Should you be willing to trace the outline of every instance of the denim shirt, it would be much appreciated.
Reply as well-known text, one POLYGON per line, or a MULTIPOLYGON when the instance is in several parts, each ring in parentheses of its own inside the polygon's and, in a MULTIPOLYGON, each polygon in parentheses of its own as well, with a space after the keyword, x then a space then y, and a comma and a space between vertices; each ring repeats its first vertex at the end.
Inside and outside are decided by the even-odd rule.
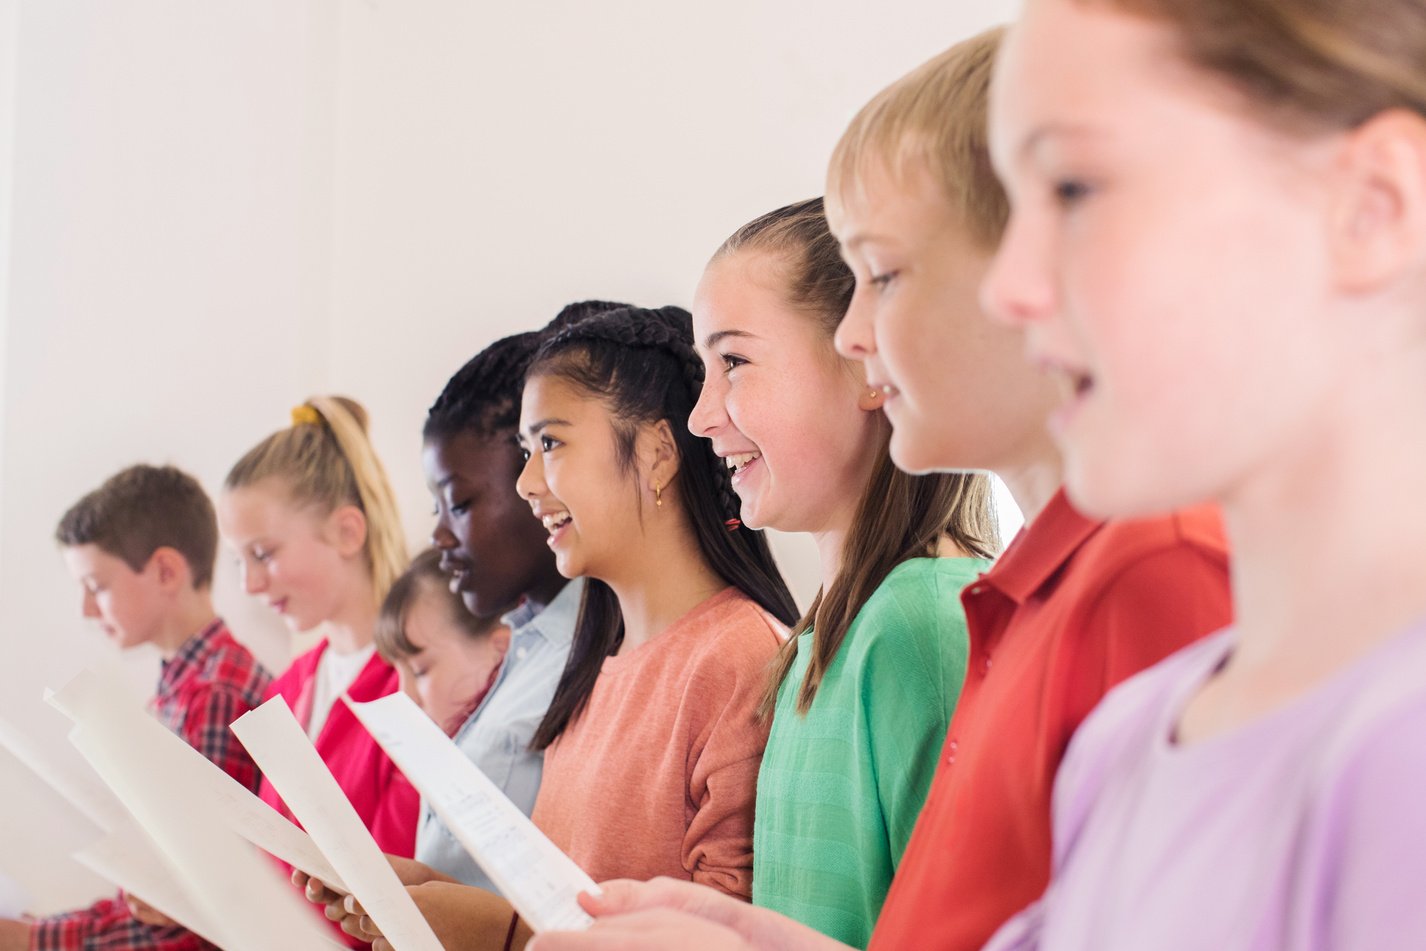
MULTIPOLYGON (((532 811, 541 782, 544 753, 530 751, 529 744, 550 703, 570 649, 584 585, 582 578, 566 583, 563 590, 539 613, 524 603, 502 619, 512 629, 508 652, 493 687, 453 738, 457 746, 526 816, 532 811)), ((416 838, 415 859, 463 883, 499 893, 488 877, 424 801, 416 838)))

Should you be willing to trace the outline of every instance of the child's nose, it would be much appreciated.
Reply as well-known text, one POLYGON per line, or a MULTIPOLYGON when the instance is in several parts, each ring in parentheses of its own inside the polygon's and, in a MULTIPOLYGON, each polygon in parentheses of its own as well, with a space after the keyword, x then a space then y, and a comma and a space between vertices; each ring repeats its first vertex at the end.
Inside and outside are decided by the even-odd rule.
POLYGON ((690 414, 688 424, 689 431, 696 436, 710 438, 713 434, 727 419, 724 401, 724 394, 719 375, 710 373, 690 414))
POLYGON ((265 572, 259 567, 251 565, 245 563, 241 568, 244 590, 250 595, 261 593, 266 587, 265 572))

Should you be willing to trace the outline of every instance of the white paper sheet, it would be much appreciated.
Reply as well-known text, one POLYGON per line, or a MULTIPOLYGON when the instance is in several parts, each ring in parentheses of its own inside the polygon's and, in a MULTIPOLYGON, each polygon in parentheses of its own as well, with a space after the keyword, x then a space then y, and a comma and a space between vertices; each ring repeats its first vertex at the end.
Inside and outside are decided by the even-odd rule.
POLYGON ((590 877, 543 834, 405 694, 394 694, 366 704, 343 700, 420 792, 422 796, 534 931, 586 929, 593 921, 575 899, 580 891, 600 892, 590 877))
MULTIPOLYGON (((217 931, 218 944, 230 951, 301 951, 335 947, 329 930, 267 861, 228 829, 212 804, 211 785, 194 778, 182 759, 174 757, 172 743, 156 742, 154 730, 169 735, 115 679, 89 669, 52 696, 53 705, 74 717, 77 725, 70 738, 156 846, 157 852, 199 917, 191 921, 172 915, 189 929, 217 931)), ((181 911, 182 901, 158 895, 168 901, 170 908, 181 911)))
POLYGON ((35 741, 21 729, 6 720, 0 719, 0 745, 58 793, 101 830, 112 829, 127 820, 127 812, 99 778, 81 761, 76 764, 62 755, 62 751, 49 748, 35 741))
POLYGON ((117 887, 137 897, 173 920, 178 921, 211 943, 218 943, 224 938, 221 924, 212 921, 189 896, 183 884, 175 876, 150 838, 130 819, 94 844, 74 854, 76 860, 117 887))
MULTIPOLYGON (((229 829, 288 865, 299 869, 340 891, 348 891, 340 877, 308 835, 152 717, 137 725, 153 743, 161 747, 194 782, 206 785, 211 803, 229 829)), ((84 715, 89 699, 82 691, 51 692, 45 696, 48 701, 71 718, 84 715)), ((98 792, 104 794, 99 803, 119 812, 100 827, 108 830, 127 819, 127 812, 100 782, 98 792)), ((0 744, 7 745, 4 724, 0 721, 0 744)), ((98 676, 111 677, 110 671, 100 671, 98 676)), ((59 792, 66 792, 52 780, 59 792)), ((25 745, 22 736, 16 745, 25 745)))
POLYGON ((348 892, 354 895, 396 951, 441 951, 441 944, 306 735, 280 695, 238 719, 231 727, 263 772, 345 882, 348 892))

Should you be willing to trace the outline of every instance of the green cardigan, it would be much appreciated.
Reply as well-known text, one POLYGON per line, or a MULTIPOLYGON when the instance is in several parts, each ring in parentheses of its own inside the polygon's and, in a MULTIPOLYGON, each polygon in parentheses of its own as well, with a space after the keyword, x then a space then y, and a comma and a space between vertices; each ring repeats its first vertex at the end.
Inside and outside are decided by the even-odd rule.
POLYGON ((966 672, 968 640, 959 592, 990 565, 975 558, 916 558, 898 565, 859 610, 806 715, 796 712, 796 698, 809 663, 812 633, 799 636, 797 658, 779 691, 770 735, 759 774, 754 828, 753 903, 775 910, 852 946, 865 948, 932 780, 966 672))

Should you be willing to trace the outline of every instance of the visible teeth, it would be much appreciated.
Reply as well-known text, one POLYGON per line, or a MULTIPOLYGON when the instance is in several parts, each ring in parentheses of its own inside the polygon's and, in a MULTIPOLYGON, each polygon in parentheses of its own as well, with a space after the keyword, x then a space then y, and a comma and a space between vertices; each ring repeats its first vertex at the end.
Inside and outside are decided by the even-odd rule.
POLYGON ((566 512, 547 514, 542 517, 542 522, 547 531, 552 533, 570 521, 570 515, 566 512))
POLYGON ((736 471, 745 467, 753 461, 760 458, 760 452, 755 451, 750 453, 736 454, 727 456, 725 461, 729 469, 736 471))

